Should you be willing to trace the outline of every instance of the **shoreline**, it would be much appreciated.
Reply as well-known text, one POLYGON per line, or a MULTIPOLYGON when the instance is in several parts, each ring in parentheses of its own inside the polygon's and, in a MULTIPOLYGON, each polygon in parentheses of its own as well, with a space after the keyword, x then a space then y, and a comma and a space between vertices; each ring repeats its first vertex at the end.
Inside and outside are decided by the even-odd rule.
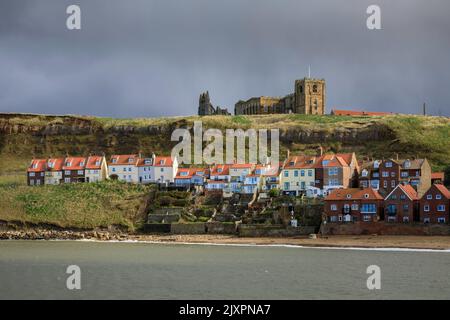
POLYGON ((394 236, 382 235, 356 235, 350 236, 346 235, 320 236, 314 239, 307 236, 283 237, 240 237, 236 235, 208 234, 197 235, 189 234, 130 234, 118 231, 95 230, 90 231, 55 230, 27 229, 29 230, 6 230, 0 231, 0 240, 55 240, 113 242, 157 243, 166 244, 194 244, 217 245, 254 246, 290 246, 310 248, 372 249, 387 250, 434 250, 439 251, 450 250, 450 236, 416 236, 398 235, 394 236))

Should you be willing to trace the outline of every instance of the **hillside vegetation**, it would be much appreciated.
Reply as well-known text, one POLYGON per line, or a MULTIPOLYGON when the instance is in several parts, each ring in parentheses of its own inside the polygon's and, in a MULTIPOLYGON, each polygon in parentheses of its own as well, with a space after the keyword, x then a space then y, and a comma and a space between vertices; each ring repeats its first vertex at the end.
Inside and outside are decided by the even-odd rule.
POLYGON ((146 216, 146 208, 150 186, 132 185, 111 181, 107 182, 86 184, 66 184, 58 186, 51 186, 29 187, 22 185, 9 184, 5 183, 0 184, 0 220, 25 222, 36 224, 50 224, 65 228, 84 228, 89 229, 100 227, 116 226, 131 231, 139 227, 144 223, 146 216))

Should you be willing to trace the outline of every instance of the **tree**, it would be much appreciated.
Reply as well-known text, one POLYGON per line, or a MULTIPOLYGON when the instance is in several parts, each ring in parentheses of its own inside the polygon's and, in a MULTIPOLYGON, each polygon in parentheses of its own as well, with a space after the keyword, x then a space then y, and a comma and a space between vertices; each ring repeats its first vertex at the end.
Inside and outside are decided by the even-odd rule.
POLYGON ((445 169, 444 174, 444 183, 448 188, 450 185, 450 166, 449 166, 445 169))

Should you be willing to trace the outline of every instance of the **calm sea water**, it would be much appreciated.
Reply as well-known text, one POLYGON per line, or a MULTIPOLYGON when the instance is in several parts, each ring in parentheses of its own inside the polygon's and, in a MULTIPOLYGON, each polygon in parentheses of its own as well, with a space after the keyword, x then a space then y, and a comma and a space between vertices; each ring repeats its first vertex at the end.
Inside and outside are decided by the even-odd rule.
POLYGON ((282 247, 257 247, 132 243, 116 243, 49 241, 0 241, 0 299, 228 299, 450 299, 450 253, 440 252, 409 252, 342 250, 282 247), (81 269, 81 290, 70 291, 66 287, 66 269, 68 265, 78 265, 81 269), (381 269, 381 290, 368 290, 366 286, 366 268, 370 265, 378 265, 381 269))

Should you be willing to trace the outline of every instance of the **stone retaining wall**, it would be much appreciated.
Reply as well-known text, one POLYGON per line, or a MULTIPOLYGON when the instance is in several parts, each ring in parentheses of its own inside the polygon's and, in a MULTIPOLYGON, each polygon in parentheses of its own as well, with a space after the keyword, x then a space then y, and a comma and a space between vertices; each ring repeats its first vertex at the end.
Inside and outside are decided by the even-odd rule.
POLYGON ((367 223, 359 221, 361 222, 349 223, 328 223, 321 226, 321 233, 328 235, 368 235, 372 234, 383 235, 450 235, 450 226, 443 224, 430 224, 416 223, 412 224, 392 223, 388 223, 383 221, 367 223))
POLYGON ((285 227, 281 225, 255 225, 245 224, 247 225, 240 224, 238 230, 239 236, 246 237, 288 237, 306 235, 312 234, 316 232, 316 227, 311 226, 299 227, 285 227))
POLYGON ((205 223, 172 223, 171 225, 170 232, 174 234, 205 234, 206 232, 206 227, 205 223))

